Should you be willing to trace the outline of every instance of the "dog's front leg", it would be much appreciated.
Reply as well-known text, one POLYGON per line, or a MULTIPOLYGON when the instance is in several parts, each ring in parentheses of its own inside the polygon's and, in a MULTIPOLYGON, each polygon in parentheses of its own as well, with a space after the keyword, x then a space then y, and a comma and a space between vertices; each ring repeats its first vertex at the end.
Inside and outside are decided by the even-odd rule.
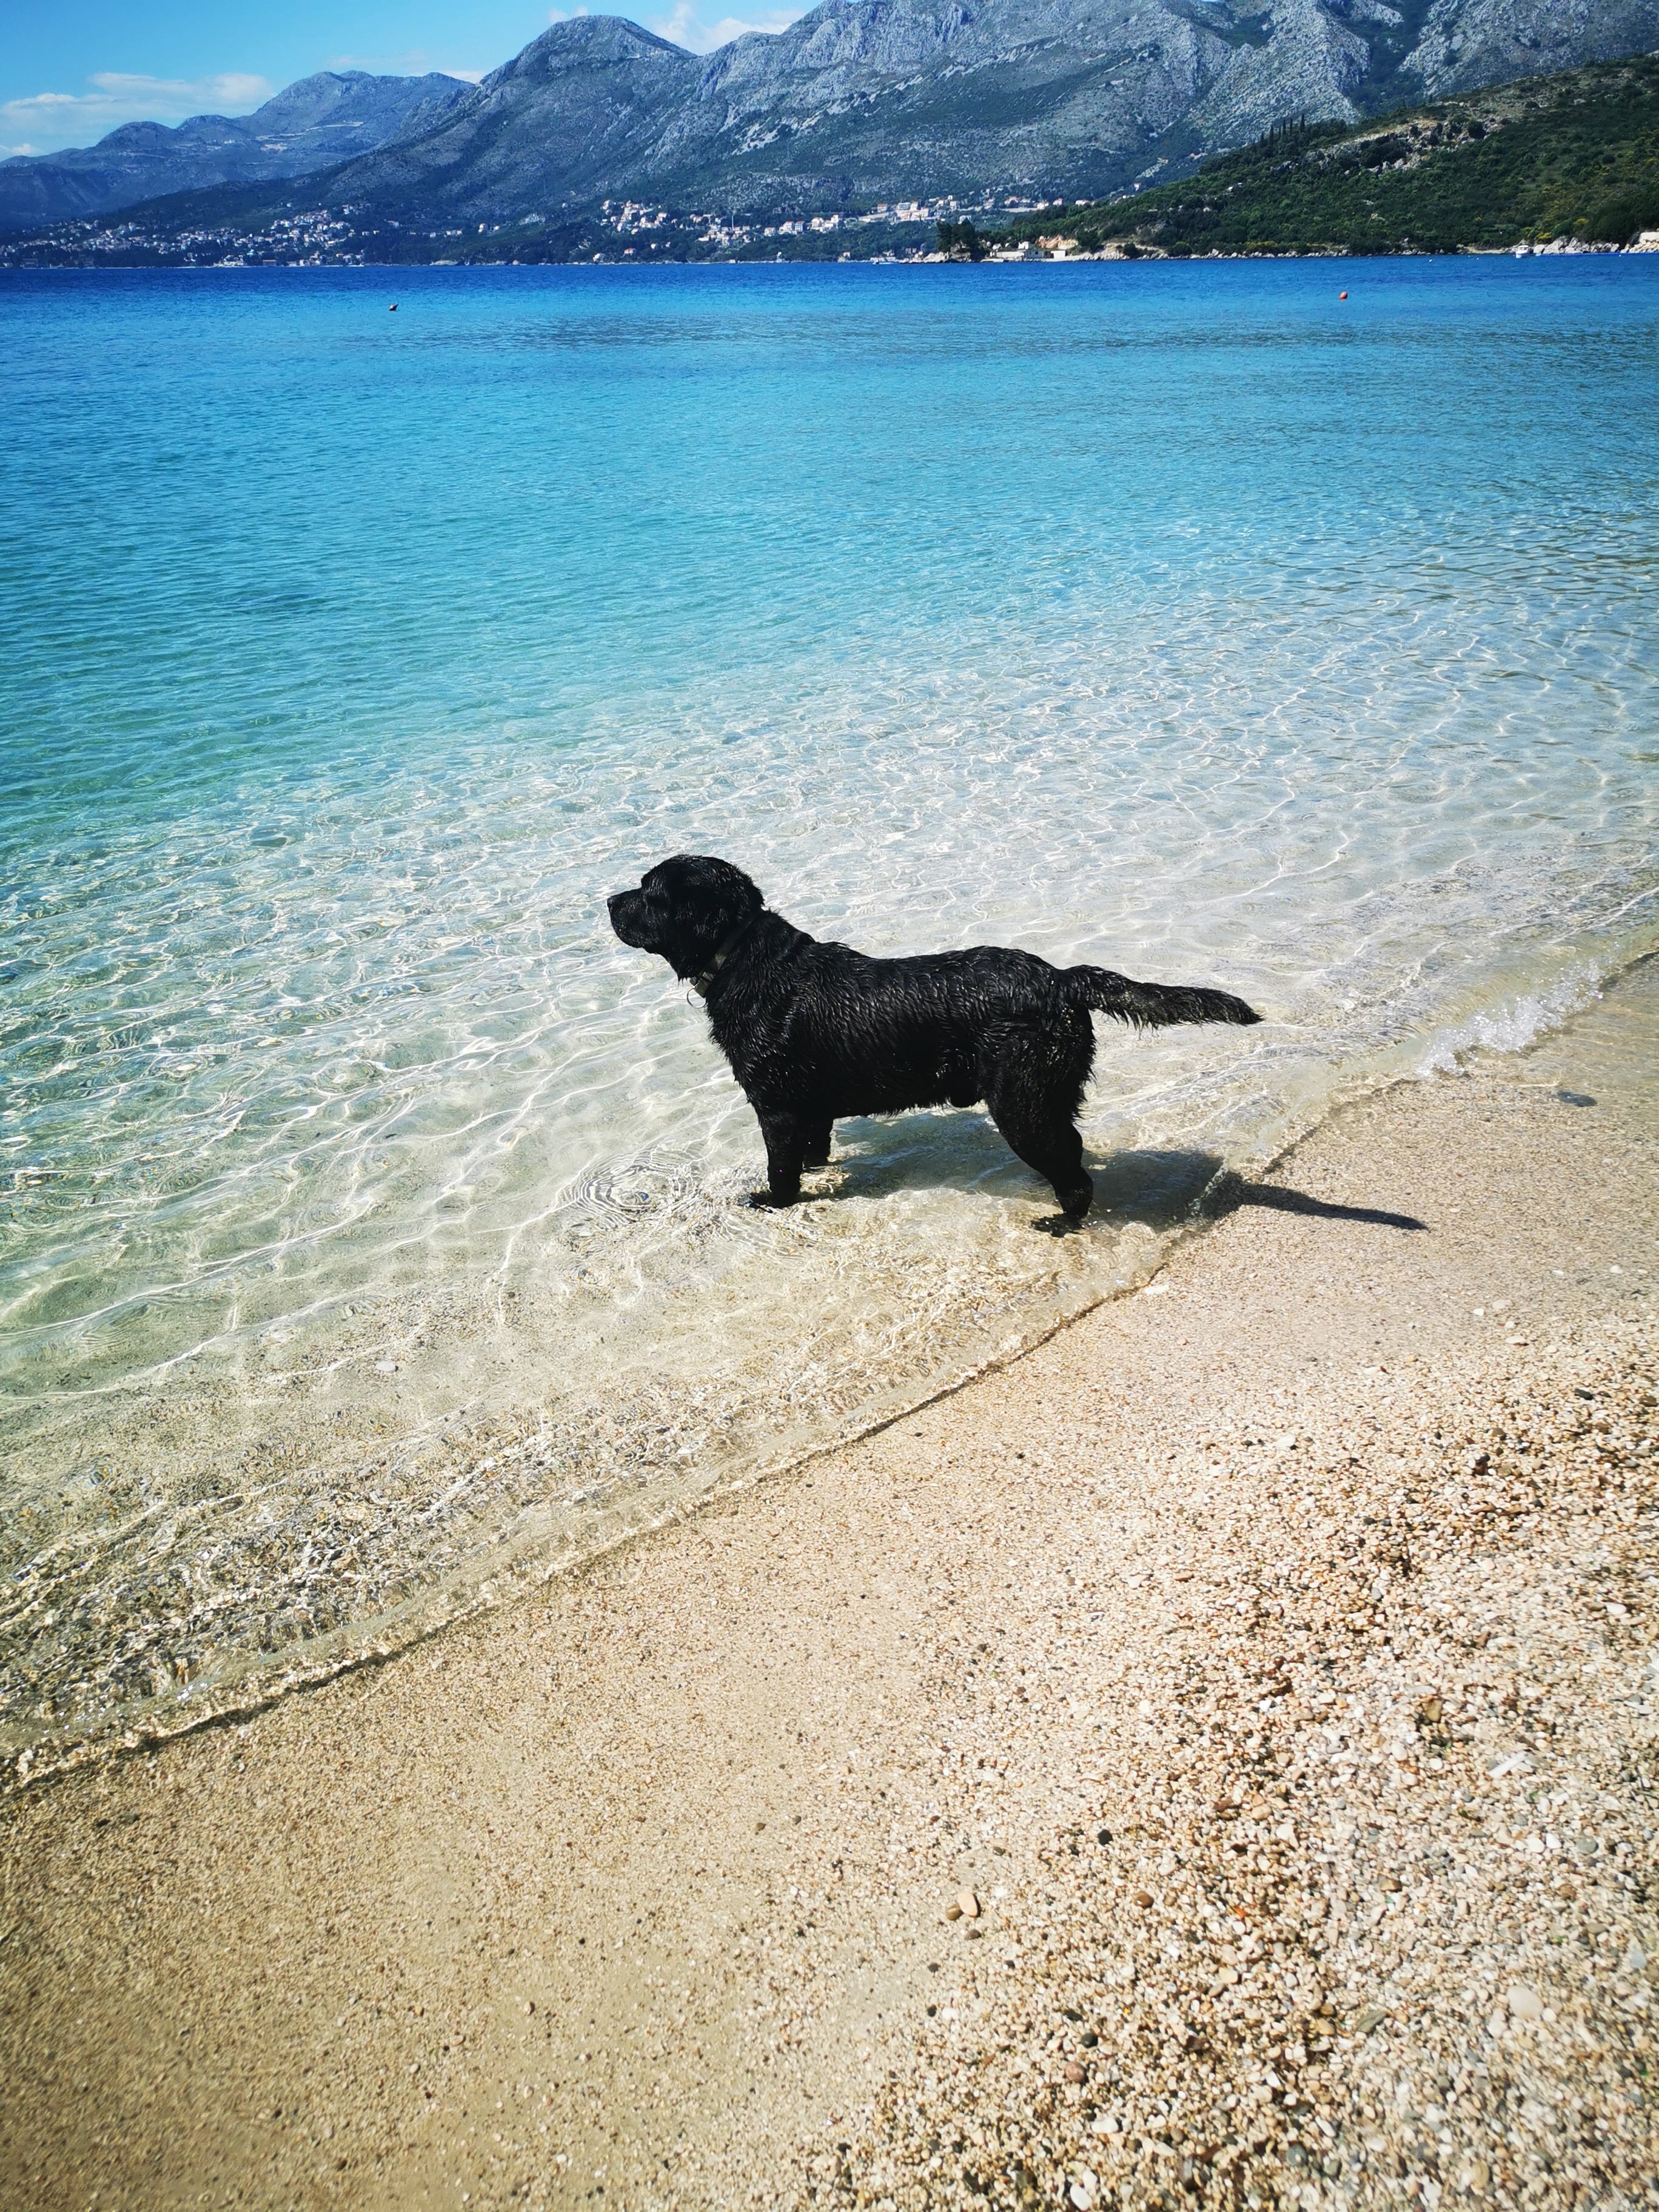
POLYGON ((799 1198, 808 1133, 800 1121, 792 1115, 762 1113, 758 1115, 768 1157, 769 1191, 752 1194, 751 1202, 757 1206, 782 1207, 793 1204, 799 1198))

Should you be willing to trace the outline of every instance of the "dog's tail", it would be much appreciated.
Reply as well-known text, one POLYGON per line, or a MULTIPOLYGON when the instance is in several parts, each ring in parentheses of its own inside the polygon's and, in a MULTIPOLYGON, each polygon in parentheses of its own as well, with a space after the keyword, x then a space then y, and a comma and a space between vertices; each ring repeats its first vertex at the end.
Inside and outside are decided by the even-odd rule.
POLYGON ((1105 969, 1085 965, 1062 971, 1071 1003, 1088 1007, 1139 1027, 1158 1027, 1189 1023, 1223 1023, 1243 1026, 1256 1024, 1262 1018, 1242 999, 1218 990, 1139 982, 1105 969))

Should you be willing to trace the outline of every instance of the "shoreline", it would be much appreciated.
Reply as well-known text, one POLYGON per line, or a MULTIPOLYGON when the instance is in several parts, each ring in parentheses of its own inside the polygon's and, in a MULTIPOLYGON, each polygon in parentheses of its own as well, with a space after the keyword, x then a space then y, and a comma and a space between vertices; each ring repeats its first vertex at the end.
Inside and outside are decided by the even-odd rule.
MULTIPOLYGON (((1154 2195, 1162 2160, 1212 2149, 1200 2192, 1256 2160, 1258 2186, 1370 2194, 1400 2130, 1358 2112, 1388 2021, 1358 1975, 1305 1974, 1334 2028, 1308 2096, 1343 2143, 1310 2167, 1284 2052, 1263 2100, 1185 1990, 1200 1933, 1162 1861, 1198 1862, 1167 1801, 1174 1669, 1185 1635, 1217 1665, 1228 1607, 1273 1647, 1275 1723, 1313 1698, 1364 1696, 1373 1662, 1445 1671, 1413 1595, 1347 1580, 1296 1647, 1271 1578, 1316 1534, 1289 1510, 1312 1499, 1336 1532, 1370 1506, 1373 1462, 1405 1464, 1428 1411, 1492 1486, 1523 1479, 1480 1439, 1524 1400, 1535 1429, 1651 1360, 1653 1093, 1659 969, 1651 961, 1527 1054, 1341 1108, 1138 1295, 1098 1306, 1018 1360, 383 1664, 12 1801, 0 1918, 9 2100, 0 2151, 17 2204, 327 2203, 628 2203, 1042 2202, 1154 2195), (1212 2054, 1145 2045, 1145 2021, 1181 2007, 1212 2054), (1262 2114, 1235 2160, 1213 2142, 1229 2094, 1262 2114), (1204 2141, 1184 2119, 1149 2114, 1207 2081, 1204 2141), (1108 2027, 1104 1990, 1140 1994, 1108 2027), (1097 1822, 1135 1848, 1084 1845, 1097 1822)), ((1651 1850, 1615 1785, 1596 1817, 1626 1844, 1632 1887, 1609 1883, 1596 1930, 1630 1929, 1600 1984, 1577 2027, 1634 2057, 1646 1969, 1619 1966, 1659 1940, 1637 1887, 1651 1850)), ((1258 1753, 1224 1721, 1261 1708, 1265 1676, 1213 1681, 1202 1785, 1261 1828, 1245 1869, 1278 1865, 1258 1753)), ((1544 1522, 1515 1543, 1502 1498, 1480 1521, 1498 1644, 1561 1568, 1544 1522)), ((1449 1729, 1406 1786, 1453 1867, 1476 1864, 1454 1796, 1473 1758, 1449 1729)), ((1472 1917, 1521 1998, 1489 2045, 1522 2035, 1538 2087, 1558 2024, 1527 2016, 1528 1929, 1472 1917)), ((1600 1535, 1623 1595, 1599 1632, 1629 1673, 1646 1635, 1635 1570, 1600 1535)), ((1342 1859, 1301 1873, 1300 1891, 1370 1890, 1393 1875, 1342 1859)), ((1653 1490, 1641 1435, 1609 1455, 1635 1511, 1653 1490)), ((1473 1619, 1457 1551, 1418 1571, 1473 1619)), ((1560 1690, 1547 1756, 1564 1765, 1582 1724, 1560 1690)), ((1308 1767, 1291 1825, 1334 1836, 1308 1767)), ((1208 2003, 1264 1970, 1236 1941, 1208 2003)), ((1599 1452, 1586 1421, 1559 1445, 1568 1473, 1599 1452)), ((1498 2183, 1471 2117, 1457 2156, 1498 2183)), ((1560 1494, 1563 1524, 1594 1510, 1574 1474, 1560 1494)), ((1489 2025, 1458 1998, 1474 2048, 1489 2025)))
MULTIPOLYGON (((984 1328, 966 1366, 948 1363, 892 1390, 870 1391, 848 1426, 822 1428, 769 1459, 753 1442, 737 1447, 734 1467, 710 1474, 702 1486, 629 1503, 585 1475, 591 1528, 565 1509, 559 1531, 507 1540, 511 1523, 477 1546, 459 1576, 387 1613, 347 1616, 333 1630, 267 1665, 241 1664, 222 1681, 191 1674, 183 1696, 161 1707, 127 1705, 70 1736, 41 1735, 0 1750, 0 1805, 14 1794, 206 1730, 236 1723, 364 1668, 375 1668, 461 1626, 511 1609, 526 1596, 589 1571, 606 1556, 867 1439, 1013 1364, 1100 1309, 1138 1294, 1191 1240, 1206 1236, 1236 1202, 1240 1175, 1215 1158, 1209 1183, 1158 1211, 1152 1243, 1058 1290, 1031 1293, 1001 1317, 1014 1326, 995 1346, 984 1328)), ((1449 1073, 1515 1018, 1530 1041, 1504 1048, 1524 1054, 1659 957, 1645 946, 1627 945, 1605 966, 1560 966, 1521 987, 1513 978, 1485 1005, 1454 1014, 1343 1067, 1317 1097, 1279 1115, 1255 1171, 1276 1176, 1336 1117, 1434 1073, 1449 1073)), ((376 1452, 392 1412, 371 1395, 326 1395, 331 1375, 349 1364, 336 1344, 319 1367, 324 1392, 285 1407, 289 1448, 297 1437, 321 1455, 342 1440, 329 1426, 349 1410, 361 1467, 336 1467, 337 1499, 360 1499, 368 1477, 435 1438, 493 1468, 545 1461, 547 1408, 521 1392, 499 1404, 481 1397, 460 1419, 441 1403, 428 1405, 416 1425, 376 1452)), ((248 1406, 223 1393, 181 1428, 156 1432, 171 1457, 248 1449, 248 1406)), ((82 1435, 82 1449, 119 1455, 156 1417, 142 1399, 137 1413, 116 1394, 101 1443, 82 1435)), ((426 1323, 374 1326, 354 1347, 360 1365, 374 1348, 407 1358, 402 1340, 425 1346, 426 1323)), ((153 1646, 164 1622, 138 1612, 126 1631, 153 1646)), ((562 1501, 535 1490, 532 1506, 558 1523, 562 1501)), ((297 1386, 305 1370, 291 1367, 283 1379, 297 1386)), ((272 1456, 268 1438, 252 1455, 272 1456)), ((61 1594, 45 1600, 63 1612, 61 1594)))
POLYGON ((1642 244, 1535 245, 1523 240, 1504 246, 1412 246, 1360 252, 1346 247, 1318 246, 1277 250, 1237 249, 1177 253, 1159 248, 1141 249, 1134 254, 1091 251, 1068 254, 988 253, 979 259, 923 249, 867 255, 722 254, 646 263, 610 255, 563 260, 441 259, 392 263, 357 260, 159 262, 150 259, 21 262, 0 266, 0 276, 108 273, 167 275, 255 270, 378 273, 390 277, 438 269, 495 272, 512 269, 583 270, 593 269, 824 268, 908 266, 1027 267, 1090 264, 1201 265, 1219 262, 1288 262, 1455 261, 1467 258, 1526 259, 1640 258, 1659 252, 1659 246, 1642 244))

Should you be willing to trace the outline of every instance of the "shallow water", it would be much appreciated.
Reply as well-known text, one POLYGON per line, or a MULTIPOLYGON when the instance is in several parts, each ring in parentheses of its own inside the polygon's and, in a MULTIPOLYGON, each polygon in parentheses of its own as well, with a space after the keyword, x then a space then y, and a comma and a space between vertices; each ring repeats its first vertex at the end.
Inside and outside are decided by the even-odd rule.
POLYGON ((0 599, 9 616, 0 759, 0 1404, 4 1455, 3 1744, 38 1759, 338 1663, 936 1389, 1150 1269, 1222 1167, 1258 1163, 1352 1086, 1530 1038, 1655 933, 1659 265, 1601 259, 1348 264, 1263 264, 1176 268, 259 272, 0 281, 0 599), (1053 1202, 975 1113, 845 1125, 811 1204, 781 1218, 744 1208, 762 1161, 753 1122, 683 988, 605 930, 602 896, 676 848, 726 853, 797 923, 878 953, 989 940, 1249 995, 1265 1027, 1103 1040, 1085 1126, 1102 1200, 1082 1235, 1047 1235, 1053 1202))

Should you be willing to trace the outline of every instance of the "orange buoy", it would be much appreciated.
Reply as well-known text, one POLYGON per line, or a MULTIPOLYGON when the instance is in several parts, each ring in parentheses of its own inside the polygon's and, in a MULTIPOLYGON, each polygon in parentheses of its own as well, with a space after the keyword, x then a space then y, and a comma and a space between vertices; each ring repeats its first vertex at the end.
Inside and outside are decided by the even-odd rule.
POLYGON ((1349 297, 1347 290, 1344 290, 1340 293, 1339 296, 1340 300, 1345 301, 1349 297))

